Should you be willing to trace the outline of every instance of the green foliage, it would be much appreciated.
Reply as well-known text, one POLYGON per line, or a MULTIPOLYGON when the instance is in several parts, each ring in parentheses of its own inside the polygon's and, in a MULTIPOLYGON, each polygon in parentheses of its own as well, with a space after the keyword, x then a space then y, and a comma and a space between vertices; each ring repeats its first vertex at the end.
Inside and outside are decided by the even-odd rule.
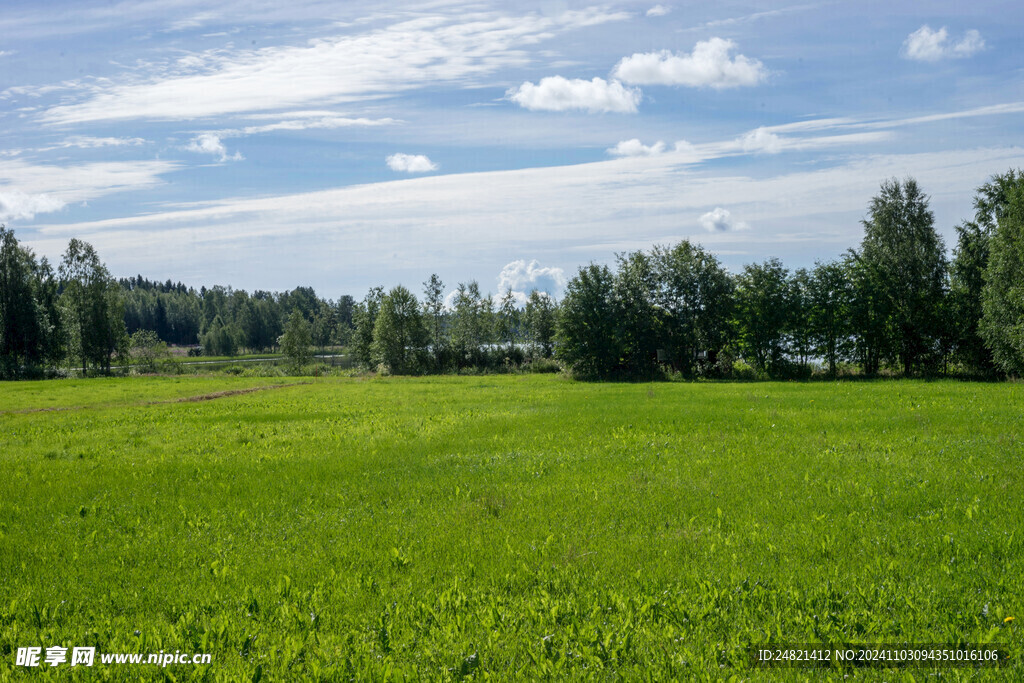
POLYGON ((532 290, 526 302, 523 313, 523 319, 525 326, 531 354, 549 360, 553 355, 557 320, 558 305, 550 295, 536 290, 532 290))
POLYGON ((452 304, 453 309, 450 316, 450 343, 458 368, 476 367, 483 368, 488 366, 488 348, 494 339, 493 303, 490 296, 482 296, 477 281, 472 281, 467 284, 459 282, 452 304))
POLYGON ((288 360, 289 364, 293 370, 297 370, 308 364, 312 359, 312 352, 311 348, 312 340, 310 326, 299 308, 295 308, 290 315, 283 334, 279 341, 281 351, 288 360))
POLYGON ((592 264, 580 269, 577 274, 567 285, 566 292, 560 307, 556 336, 556 356, 572 371, 582 377, 607 377, 618 369, 621 356, 621 346, 617 336, 618 328, 614 298, 614 278, 607 266, 592 264))
POLYGON ((38 365, 59 360, 62 340, 59 311, 56 305, 57 285, 52 270, 45 258, 38 263, 33 253, 19 245, 12 231, 0 224, 0 379, 19 377, 29 373, 38 365))
POLYGON ((520 312, 516 305, 515 297, 510 287, 501 298, 495 321, 495 338, 498 344, 503 344, 506 348, 506 352, 511 353, 516 349, 520 334, 520 312))
POLYGON ((166 343, 161 341, 155 332, 151 330, 138 330, 130 336, 129 348, 130 362, 136 365, 139 371, 145 373, 154 373, 166 369, 171 360, 166 343))
POLYGON ((356 306, 353 317, 355 327, 352 339, 352 352, 358 363, 366 368, 374 368, 372 349, 376 320, 384 294, 382 287, 375 287, 370 290, 362 301, 356 306))
POLYGON ((1016 175, 1005 193, 1005 201, 999 212, 997 228, 991 238, 989 261, 985 272, 983 296, 983 315, 980 325, 980 332, 992 353, 994 362, 1002 371, 1019 376, 1024 375, 1024 176, 1016 175))
POLYGON ((880 330, 884 335, 884 345, 880 350, 899 362, 904 374, 909 375, 918 370, 934 369, 941 358, 941 339, 943 335, 942 303, 944 298, 947 267, 943 241, 934 228, 934 217, 928 206, 929 200, 912 177, 901 182, 894 178, 882 183, 879 194, 870 202, 869 216, 863 223, 865 233, 858 258, 863 265, 865 281, 878 308, 880 330))
POLYGON ((856 295, 850 262, 839 262, 817 263, 806 284, 806 301, 803 315, 814 353, 823 359, 827 365, 829 374, 835 377, 839 363, 849 357, 852 350, 850 340, 854 331, 850 323, 856 295))
POLYGON ((655 299, 664 316, 662 327, 661 345, 668 353, 674 368, 689 378, 700 371, 710 375, 718 354, 729 341, 733 301, 732 297, 733 283, 714 255, 689 241, 683 241, 672 247, 656 247, 652 253, 657 273, 657 293, 655 299), (697 358, 702 353, 707 355, 702 361, 697 358))
POLYGON ((1024 593, 1024 480, 1014 439, 1023 402, 1019 385, 951 382, 719 383, 589 384, 552 375, 287 381, 229 377, 159 377, 4 383, 0 395, 3 412, 0 434, 0 679, 11 670, 18 646, 96 646, 99 652, 210 652, 210 666, 96 666, 80 675, 65 665, 38 675, 78 680, 330 681, 335 680, 843 680, 1020 680, 1024 672, 1020 598, 1024 593), (1011 657, 1002 668, 762 670, 750 666, 748 648, 771 643, 992 643, 1011 657))
POLYGON ((662 311, 656 305, 658 278, 653 259, 644 252, 638 251, 617 257, 617 270, 613 280, 612 295, 613 310, 611 323, 615 326, 614 335, 620 356, 619 364, 632 377, 652 377, 658 373, 657 352, 662 331, 662 311))
POLYGON ((1011 170, 995 177, 977 189, 974 201, 975 213, 974 220, 957 225, 958 243, 950 269, 950 316, 957 358, 968 371, 981 375, 992 374, 996 368, 991 350, 979 330, 984 311, 985 272, 989 265, 991 240, 1007 207, 1009 193, 1024 177, 1020 171, 1011 170))
POLYGON ((216 356, 236 356, 239 352, 241 331, 234 325, 225 323, 221 316, 217 313, 200 338, 200 343, 205 355, 216 356))
POLYGON ((376 367, 383 367, 387 372, 395 374, 414 374, 420 372, 426 364, 428 335, 420 310, 420 306, 415 296, 406 287, 398 286, 388 292, 382 299, 375 323, 371 348, 371 362, 376 367))
POLYGON ((424 284, 424 300, 423 304, 424 322, 428 332, 430 351, 434 372, 440 372, 444 370, 447 364, 448 356, 448 339, 446 334, 444 312, 444 286, 438 274, 433 274, 424 284))
POLYGON ((791 300, 789 273, 778 259, 771 259, 761 264, 747 265, 736 278, 735 295, 735 318, 739 345, 744 357, 759 370, 770 373, 783 361, 792 317, 790 308, 791 300))
POLYGON ((70 356, 79 358, 83 375, 87 372, 87 365, 100 368, 109 373, 112 357, 125 352, 128 339, 124 322, 122 292, 90 244, 72 238, 63 257, 59 271, 61 286, 60 305, 69 345, 70 356))

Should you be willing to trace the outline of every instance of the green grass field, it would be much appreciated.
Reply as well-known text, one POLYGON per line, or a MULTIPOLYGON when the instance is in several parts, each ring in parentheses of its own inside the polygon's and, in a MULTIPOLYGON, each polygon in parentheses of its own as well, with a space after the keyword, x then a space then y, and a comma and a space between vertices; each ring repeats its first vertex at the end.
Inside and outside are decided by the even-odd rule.
POLYGON ((853 677, 874 680, 1024 678, 1024 385, 939 382, 586 384, 548 375, 353 379, 188 377, 6 383, 0 389, 0 678, 213 680, 558 679, 643 680, 853 677), (750 667, 747 648, 765 643, 966 642, 998 644, 1012 661, 1001 669, 769 670, 750 667), (98 652, 209 652, 210 665, 58 667, 49 672, 14 667, 17 647, 95 646, 98 652))

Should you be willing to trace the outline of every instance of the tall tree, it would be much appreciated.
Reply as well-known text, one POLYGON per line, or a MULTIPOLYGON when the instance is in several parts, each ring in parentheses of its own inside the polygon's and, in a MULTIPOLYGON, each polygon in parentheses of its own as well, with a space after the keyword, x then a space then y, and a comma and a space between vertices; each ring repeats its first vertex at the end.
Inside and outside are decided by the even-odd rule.
POLYGON ((746 265, 736 279, 735 302, 735 317, 740 345, 745 357, 760 369, 775 373, 786 354, 786 341, 791 319, 789 307, 790 300, 788 271, 778 259, 771 259, 761 264, 746 265))
POLYGON ((728 343, 732 301, 732 281, 715 256, 689 241, 683 241, 672 247, 655 247, 653 252, 658 284, 656 303, 666 314, 662 328, 662 341, 672 360, 673 366, 687 376, 693 376, 698 366, 698 354, 707 354, 704 364, 714 364, 717 353, 728 343))
POLYGON ((555 302, 550 296, 535 289, 530 293, 525 306, 523 314, 528 336, 531 344, 531 354, 539 353, 543 358, 549 358, 553 355, 557 315, 557 306, 555 302))
POLYGON ((507 353, 511 354, 516 347, 519 333, 519 310, 516 305, 516 300, 511 288, 508 288, 500 301, 495 327, 495 334, 497 342, 506 346, 507 353))
POLYGON ((836 375, 837 365, 849 352, 851 331, 850 320, 854 296, 852 274, 847 264, 839 261, 825 263, 817 262, 808 282, 806 317, 814 352, 827 363, 829 374, 836 375))
POLYGON ((423 320, 419 303, 414 295, 406 287, 398 286, 391 290, 382 298, 374 329, 374 337, 371 350, 374 366, 383 366, 393 373, 400 374, 411 374, 419 372, 425 363, 428 340, 428 332, 423 320))
POLYGON ((372 347, 376 320, 384 294, 382 287, 374 287, 367 294, 363 300, 356 307, 353 317, 355 325, 355 329, 352 340, 352 352, 357 362, 365 367, 373 368, 372 347))
POLYGON ((811 295, 812 279, 810 273, 804 268, 799 268, 790 276, 787 307, 789 319, 788 328, 789 332, 790 350, 796 360, 803 366, 807 366, 814 351, 814 337, 811 325, 811 295))
POLYGON ((444 285, 438 274, 432 274, 428 280, 423 283, 424 291, 423 311, 429 336, 430 355, 431 355, 435 373, 443 370, 447 353, 447 341, 445 332, 444 309, 444 285))
POLYGON ((607 377, 618 371, 620 364, 621 348, 617 335, 616 309, 614 301, 614 277, 607 266, 591 264, 580 269, 575 277, 570 280, 560 307, 556 335, 556 355, 572 372, 585 377, 607 377))
POLYGON ((292 311, 285 326, 284 332, 278 342, 282 352, 288 360, 293 370, 297 371, 312 361, 312 353, 311 346, 313 342, 310 325, 307 321, 300 308, 296 307, 292 311))
POLYGON ((657 370, 657 353, 661 331, 663 312, 656 304, 657 286, 657 274, 653 260, 646 252, 639 251, 617 257, 618 267, 613 286, 614 320, 618 328, 616 335, 620 346, 621 362, 629 373, 639 376, 649 376, 657 370))
POLYGON ((1005 372, 1019 376, 1024 375, 1024 177, 1018 176, 1006 191, 1005 202, 999 212, 996 228, 991 238, 989 260, 986 270, 983 297, 983 315, 980 325, 980 333, 991 351, 996 365, 1005 372))
POLYGON ((53 314, 52 272, 45 260, 38 265, 32 252, 19 245, 12 231, 0 225, 0 377, 12 377, 21 374, 23 366, 32 366, 54 358, 59 349, 55 348, 58 322, 53 314))
POLYGON ((88 371, 86 366, 90 363, 109 372, 113 354, 126 350, 127 334, 125 329, 121 288, 111 276, 90 244, 72 238, 64 255, 59 271, 62 287, 61 302, 65 317, 69 342, 73 353, 81 362, 83 375, 88 371))
POLYGON ((996 370, 992 354, 981 335, 979 327, 983 314, 984 275, 989 262, 990 241, 1006 208, 1009 191, 1024 178, 1024 172, 1012 170, 995 176, 976 190, 974 201, 975 218, 956 226, 958 241, 950 267, 950 309, 955 337, 956 357, 972 372, 986 374, 996 370))
POLYGON ((490 296, 485 297, 481 296, 478 283, 473 280, 467 284, 460 282, 454 296, 450 330, 451 346, 461 367, 474 365, 481 366, 486 363, 487 349, 493 338, 493 305, 490 296))
POLYGON ((890 348, 907 375, 926 365, 933 365, 939 360, 942 331, 941 303, 945 293, 946 258, 943 241, 934 228, 934 217, 929 207, 929 200, 912 177, 901 181, 894 178, 882 183, 879 194, 871 200, 868 217, 862 222, 865 230, 860 254, 869 282, 885 301, 886 325, 890 348))

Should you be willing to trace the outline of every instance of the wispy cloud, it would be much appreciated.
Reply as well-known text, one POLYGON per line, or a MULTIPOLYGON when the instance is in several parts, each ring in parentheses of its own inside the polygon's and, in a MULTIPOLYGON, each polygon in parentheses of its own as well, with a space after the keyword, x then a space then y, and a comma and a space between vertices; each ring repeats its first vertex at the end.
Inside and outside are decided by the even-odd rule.
POLYGON ((144 74, 128 73, 111 82, 83 86, 85 99, 49 108, 41 118, 47 124, 65 124, 132 119, 176 120, 354 102, 391 97, 408 90, 441 83, 465 85, 502 68, 525 65, 531 59, 522 48, 572 30, 627 18, 627 14, 590 9, 547 16, 532 14, 513 16, 495 13, 470 14, 458 19, 442 16, 429 16, 396 23, 386 28, 315 40, 306 45, 245 50, 209 51, 149 69, 144 74))
POLYGON ((659 17, 667 15, 671 12, 671 7, 659 4, 653 6, 646 11, 646 17, 659 17))
POLYGON ((145 139, 136 137, 104 137, 82 136, 72 136, 55 145, 41 148, 36 151, 50 151, 56 149, 66 149, 70 148, 91 149, 106 147, 139 146, 147 142, 145 139))
POLYGON ((638 89, 624 87, 619 81, 607 81, 596 77, 589 81, 581 79, 569 79, 559 76, 543 77, 537 85, 527 81, 516 88, 511 89, 505 94, 510 100, 529 110, 563 111, 578 110, 594 113, 635 113, 642 96, 638 89))
POLYGON ((433 162, 425 155, 413 155, 402 153, 397 153, 391 155, 386 158, 386 162, 389 168, 395 171, 410 173, 423 173, 438 170, 438 165, 433 162))
POLYGON ((401 122, 396 119, 387 117, 376 119, 361 117, 348 117, 328 113, 320 116, 306 116, 296 117, 290 113, 288 118, 272 123, 245 127, 237 130, 222 132, 222 137, 231 136, 232 133, 247 135, 279 131, 296 131, 318 129, 332 129, 363 126, 368 127, 393 125, 401 122))
POLYGON ((151 188, 161 183, 161 176, 178 168, 178 163, 165 161, 104 162, 62 166, 35 164, 16 159, 0 159, 0 192, 4 215, 7 220, 30 220, 37 214, 57 211, 70 204, 89 200, 114 193, 151 188))
POLYGON ((667 50, 656 52, 634 54, 621 60, 613 71, 613 76, 623 82, 641 85, 676 85, 722 89, 756 85, 767 79, 768 71, 760 61, 740 54, 733 57, 731 53, 737 47, 733 41, 715 37, 705 41, 699 41, 690 54, 673 54, 667 50))
MULTIPOLYGON (((698 171, 680 164, 675 154, 559 167, 435 176, 283 196, 221 201, 190 209, 77 224, 41 227, 32 247, 58 253, 69 234, 88 240, 99 249, 113 269, 158 268, 162 273, 203 268, 241 287, 289 287, 296 268, 316 287, 338 287, 337 263, 340 253, 352 267, 347 286, 356 289, 376 283, 395 261, 420 281, 428 272, 466 272, 466 263, 531 249, 537 254, 572 248, 580 258, 609 258, 608 245, 623 241, 623 225, 631 225, 630 241, 649 244, 688 236, 698 238, 715 251, 743 251, 787 257, 798 244, 807 244, 817 253, 840 253, 858 238, 863 210, 882 178, 912 174, 933 197, 958 197, 963 211, 969 211, 971 188, 996 170, 1019 162, 1024 149, 1009 147, 913 154, 856 156, 836 166, 757 178, 698 171), (706 232, 696 219, 693 231, 680 230, 679 216, 698 215, 721 206, 755 226, 746 231, 706 232), (274 244, 275 274, 253 267, 268 244, 274 244)), ((939 215, 951 226, 960 216, 939 215)))
POLYGON ((713 28, 743 24, 756 21, 765 18, 774 17, 796 12, 804 11, 821 7, 822 3, 812 3, 792 6, 771 10, 756 12, 741 16, 709 21, 702 24, 697 28, 702 29, 713 28))
POLYGON ((936 31, 932 29, 927 25, 923 25, 917 30, 910 34, 904 42, 902 53, 904 57, 911 60, 932 62, 948 58, 959 58, 968 57, 985 48, 985 42, 977 30, 968 30, 960 40, 955 42, 949 39, 947 28, 943 27, 936 31))

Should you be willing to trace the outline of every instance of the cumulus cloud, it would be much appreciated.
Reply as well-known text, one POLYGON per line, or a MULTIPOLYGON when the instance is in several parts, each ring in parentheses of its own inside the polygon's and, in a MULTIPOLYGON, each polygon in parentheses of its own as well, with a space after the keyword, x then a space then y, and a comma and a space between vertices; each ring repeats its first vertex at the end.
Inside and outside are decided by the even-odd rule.
POLYGON ((218 135, 214 133, 202 133, 195 137, 186 148, 186 150, 203 154, 208 154, 219 157, 219 161, 224 162, 230 160, 239 160, 243 159, 242 155, 236 152, 234 155, 229 155, 225 146, 218 135))
POLYGON ((540 267, 537 260, 526 261, 520 258, 505 265, 498 278, 498 289, 499 295, 509 290, 513 291, 517 298, 524 302, 529 293, 535 290, 554 296, 566 283, 563 269, 555 267, 540 267))
POLYGON ((624 157, 651 156, 662 153, 665 149, 665 143, 661 141, 657 141, 651 145, 645 145, 638 139, 634 138, 629 140, 620 141, 616 146, 606 150, 611 156, 624 157))
POLYGON ((783 148, 784 144, 784 139, 762 127, 745 134, 738 139, 738 143, 744 152, 767 153, 772 154, 780 152, 783 148))
POLYGON ((423 173, 438 170, 438 165, 433 162, 425 155, 412 155, 401 153, 397 153, 391 155, 386 158, 386 163, 392 170, 401 172, 414 173, 423 173))
POLYGON ((595 113, 611 112, 620 113, 635 113, 642 96, 641 90, 624 87, 618 80, 607 81, 596 77, 589 81, 582 79, 568 79, 560 76, 544 77, 538 84, 527 82, 506 92, 506 96, 524 108, 531 110, 561 111, 580 110, 595 113))
POLYGON ((645 16, 652 17, 657 17, 666 15, 671 12, 671 8, 660 4, 658 4, 648 9, 645 16))
POLYGON ((905 58, 918 61, 937 61, 943 59, 968 57, 985 48, 985 42, 977 30, 967 30, 962 39, 956 42, 951 41, 946 27, 942 27, 937 31, 932 30, 930 26, 925 25, 910 34, 904 42, 902 54, 905 58))
POLYGON ((37 213, 47 213, 60 210, 65 206, 65 202, 44 194, 29 194, 18 191, 11 191, 7 192, 0 192, 0 220, 32 220, 37 213))
POLYGON ((749 226, 744 222, 734 220, 730 212, 726 209, 717 206, 715 209, 700 216, 699 220, 703 228, 709 232, 725 232, 735 230, 745 230, 749 226))
POLYGON ((737 47, 733 41, 715 37, 705 41, 699 41, 690 54, 673 54, 668 50, 646 53, 636 53, 621 60, 613 70, 613 76, 623 82, 642 85, 681 85, 691 87, 708 87, 720 89, 755 85, 767 79, 768 71, 760 61, 739 54, 734 57, 730 53, 737 47))

